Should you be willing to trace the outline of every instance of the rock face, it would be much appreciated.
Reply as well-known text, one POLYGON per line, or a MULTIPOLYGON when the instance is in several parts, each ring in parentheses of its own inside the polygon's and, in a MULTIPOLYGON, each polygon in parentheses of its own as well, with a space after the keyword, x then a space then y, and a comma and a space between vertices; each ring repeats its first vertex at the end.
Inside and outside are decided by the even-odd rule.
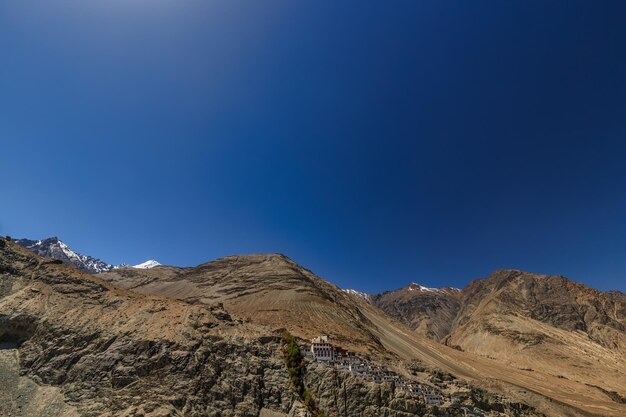
MULTIPOLYGON (((261 408, 289 413, 294 406, 295 398, 291 392, 278 337, 262 337, 253 329, 247 329, 248 337, 242 337, 235 324, 218 308, 197 307, 178 301, 145 296, 116 288, 99 279, 18 249, 14 244, 3 241, 0 254, 0 342, 19 348, 19 367, 32 381, 59 388, 68 406, 81 416, 258 416, 261 408)), ((58 397, 47 400, 41 398, 40 408, 55 407, 58 397)), ((14 415, 22 415, 20 410, 13 408, 14 415)), ((6 378, 12 371, 4 369, 6 378)), ((18 378, 13 371, 10 378, 18 378)))
MULTIPOLYGON (((220 303, 233 320, 266 328, 270 332, 284 327, 295 336, 305 339, 321 334, 328 334, 340 346, 366 356, 387 361, 400 361, 399 366, 416 359, 432 369, 438 368, 473 381, 499 381, 503 393, 519 397, 540 408, 547 405, 546 414, 563 413, 552 408, 555 403, 546 402, 545 398, 527 398, 527 391, 518 391, 513 387, 523 386, 534 392, 544 393, 561 402, 590 409, 603 406, 610 414, 619 415, 622 410, 603 393, 584 384, 597 383, 602 374, 594 372, 586 367, 580 369, 598 377, 581 376, 576 382, 565 380, 551 367, 548 376, 539 370, 531 374, 527 370, 531 366, 519 364, 513 370, 503 359, 492 354, 488 345, 465 352, 458 345, 461 341, 446 339, 463 304, 463 294, 454 289, 433 289, 414 284, 393 295, 383 295, 377 300, 341 290, 280 254, 259 254, 227 257, 191 268, 157 267, 150 270, 119 269, 99 275, 110 282, 137 292, 173 298, 199 306, 220 303), (397 312, 390 311, 397 319, 410 325, 416 324, 427 333, 446 341, 453 349, 421 337, 419 332, 412 332, 375 307, 375 302, 379 305, 395 306, 397 312), (411 306, 419 307, 417 313, 411 310, 411 306), (578 398, 585 398, 585 404, 578 402, 578 398), (428 325, 420 327, 425 321, 428 325)), ((555 362, 552 353, 547 361, 555 362)), ((611 384, 611 390, 616 390, 615 385, 611 384)), ((496 350, 504 347, 492 346, 496 350)))
MULTIPOLYGON (((197 303, 145 295, 116 287, 96 276, 88 275, 53 260, 39 257, 10 242, 0 241, 0 382, 12 382, 0 392, 0 411, 7 416, 85 417, 142 416, 147 417, 216 416, 314 417, 294 393, 285 367, 280 336, 269 334, 266 328, 234 320, 221 304, 197 303)), ((401 417, 421 414, 428 409, 418 399, 411 399, 387 385, 378 385, 346 374, 324 364, 311 364, 305 380, 326 416, 378 416, 401 417)), ((252 265, 260 260, 255 258, 249 261, 252 265)), ((281 267, 273 266, 272 271, 280 271, 281 267)))
POLYGON ((26 376, 20 375, 20 368, 18 358, 18 351, 16 347, 5 344, 0 347, 0 416, 41 417, 78 417, 79 415, 74 408, 65 403, 64 398, 59 388, 39 385, 26 376))
POLYGON ((178 299, 191 304, 210 305, 221 303, 232 316, 242 321, 267 326, 271 329, 287 328, 292 333, 304 339, 309 339, 320 334, 328 334, 339 343, 354 350, 373 352, 382 352, 384 348, 378 338, 371 332, 372 324, 362 313, 359 304, 341 290, 281 254, 252 254, 226 257, 191 268, 180 268, 159 266, 148 270, 138 270, 130 268, 116 269, 99 276, 114 284, 137 292, 178 299))
MULTIPOLYGON (((463 404, 499 415, 538 415, 531 407, 520 405, 513 411, 502 407, 509 403, 530 405, 547 415, 623 415, 626 408, 612 398, 623 398, 623 388, 617 384, 623 376, 623 362, 609 356, 595 368, 583 363, 579 374, 554 375, 555 367, 528 371, 519 366, 521 356, 512 355, 514 362, 505 365, 499 356, 472 349, 471 327, 455 341, 467 345, 466 353, 425 338, 389 317, 363 299, 350 296, 282 255, 253 255, 228 257, 191 268, 157 266, 151 269, 125 268, 97 275, 86 274, 55 260, 40 257, 13 243, 0 238, 0 346, 7 346, 8 359, 0 359, 1 377, 29 385, 24 391, 9 389, 1 412, 28 417, 47 414, 27 410, 59 410, 59 416, 222 416, 311 417, 311 413, 294 392, 285 367, 280 337, 285 328, 302 340, 320 334, 329 334, 337 345, 355 351, 371 362, 393 368, 397 373, 447 388, 449 373, 460 379, 458 387, 464 387, 463 404), (25 394, 33 400, 13 401, 25 394), (506 397, 491 395, 490 390, 506 397)), ((307 387, 327 417, 369 416, 460 415, 464 411, 447 403, 441 412, 385 384, 378 385, 320 364, 311 364, 305 377, 307 387)), ((489 310, 478 304, 467 324, 481 323, 479 312, 489 310)), ((588 349, 586 355, 592 358, 611 350, 589 340, 601 350, 588 349)), ((515 316, 503 315, 503 320, 513 320, 515 316)), ((543 323, 562 332, 572 332, 543 323)), ((577 350, 582 345, 572 338, 577 350)))
POLYGON ((617 391, 621 397, 625 393, 626 369, 622 366, 626 353, 626 296, 622 293, 616 292, 604 293, 571 281, 561 276, 533 274, 516 270, 503 270, 496 272, 487 278, 470 283, 463 291, 462 306, 445 341, 449 345, 517 367, 534 371, 540 370, 563 379, 583 381, 590 386, 600 386, 609 391, 617 391))
POLYGON ((40 256, 52 258, 60 260, 67 264, 72 266, 77 269, 93 274, 112 270, 113 266, 99 259, 77 253, 72 250, 63 242, 56 237, 53 237, 42 240, 37 240, 21 239, 14 241, 19 245, 35 253, 40 256))
POLYGON ((418 332, 437 341, 441 341, 449 334, 453 322, 461 306, 461 291, 455 288, 428 288, 412 282, 407 287, 370 296, 371 303, 418 332))
POLYGON ((604 347, 626 352, 626 294, 618 291, 602 292, 574 282, 563 277, 528 273, 516 270, 501 270, 484 279, 475 280, 462 291, 451 288, 434 289, 412 284, 404 288, 370 296, 371 303, 418 332, 438 341, 458 340, 458 334, 466 327, 474 327, 479 323, 486 323, 490 316, 504 317, 509 316, 522 317, 567 331, 584 333, 592 340, 604 347))
POLYGON ((491 315, 525 317, 564 330, 584 333, 592 340, 604 347, 626 353, 626 294, 617 291, 605 293, 567 279, 562 276, 534 274, 516 270, 500 270, 485 279, 473 281, 463 290, 463 304, 453 324, 453 333, 458 332, 472 322, 480 321, 491 315))
POLYGON ((440 415, 461 417, 467 415, 464 409, 471 410, 470 414, 485 415, 489 412, 494 416, 500 415, 513 416, 539 416, 542 415, 525 404, 499 400, 476 388, 468 387, 463 383, 457 384, 453 377, 447 384, 437 384, 441 387, 448 386, 463 392, 457 397, 464 400, 453 406, 435 407, 427 405, 421 396, 417 396, 395 390, 394 383, 385 383, 378 385, 365 382, 363 379, 319 363, 313 363, 308 368, 306 379, 307 384, 311 389, 320 407, 327 415, 336 416, 350 416, 373 417, 385 416, 392 417, 419 416, 435 416, 440 415))
POLYGON ((462 292, 432 291, 420 291, 412 286, 371 297, 372 303, 417 331, 456 349, 477 355, 512 368, 553 376, 564 381, 584 381, 587 387, 602 387, 607 397, 619 403, 625 392, 626 370, 623 365, 626 352, 626 294, 619 292, 601 292, 559 276, 535 274, 516 270, 500 270, 484 279, 472 281, 462 292))

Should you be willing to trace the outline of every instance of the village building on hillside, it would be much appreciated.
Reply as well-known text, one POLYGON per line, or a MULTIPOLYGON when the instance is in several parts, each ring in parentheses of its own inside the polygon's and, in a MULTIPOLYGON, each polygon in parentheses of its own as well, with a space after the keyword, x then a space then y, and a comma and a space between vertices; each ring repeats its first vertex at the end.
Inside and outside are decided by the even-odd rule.
POLYGON ((443 399, 440 395, 436 394, 424 394, 424 402, 428 405, 439 405, 441 404, 443 399))
POLYGON ((404 392, 410 393, 416 395, 420 395, 422 392, 421 387, 419 384, 406 381, 401 381, 398 385, 397 387, 399 391, 404 392))
POLYGON ((312 357, 314 361, 325 362, 334 367, 349 372, 353 375, 358 375, 367 381, 371 381, 377 384, 386 383, 393 383, 395 388, 399 391, 406 392, 418 396, 422 396, 424 401, 428 405, 439 405, 443 403, 443 398, 440 394, 439 390, 434 387, 409 381, 401 376, 385 367, 369 363, 367 360, 360 357, 355 353, 333 345, 329 336, 322 335, 311 339, 311 345, 309 350, 304 350, 302 353, 312 357))
POLYGON ((323 335, 313 338, 311 341, 311 353, 314 360, 319 361, 333 361, 335 356, 333 347, 328 336, 323 335))

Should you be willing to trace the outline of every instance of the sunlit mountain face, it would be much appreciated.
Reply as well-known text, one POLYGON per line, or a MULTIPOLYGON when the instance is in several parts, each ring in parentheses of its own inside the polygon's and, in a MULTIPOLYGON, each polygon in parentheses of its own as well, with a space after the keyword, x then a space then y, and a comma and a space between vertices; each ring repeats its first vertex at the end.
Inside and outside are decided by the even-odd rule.
POLYGON ((0 417, 626 417, 626 129, 626 1, 466 1, 120 0, 0 1, 0 417))

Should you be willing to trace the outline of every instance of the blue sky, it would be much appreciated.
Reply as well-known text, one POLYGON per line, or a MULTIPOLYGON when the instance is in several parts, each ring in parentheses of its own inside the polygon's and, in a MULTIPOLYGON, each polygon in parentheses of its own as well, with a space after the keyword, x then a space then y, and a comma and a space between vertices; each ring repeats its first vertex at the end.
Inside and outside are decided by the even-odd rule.
POLYGON ((149 258, 176 265, 193 265, 234 253, 282 252, 337 285, 372 292, 401 287, 414 280, 430 286, 461 286, 500 267, 561 274, 601 289, 626 289, 626 2, 561 1, 459 2, 424 1, 364 2, 110 0, 106 1, 7 1, 0 4, 0 234, 33 238, 57 235, 78 251, 115 263, 137 263, 149 258))

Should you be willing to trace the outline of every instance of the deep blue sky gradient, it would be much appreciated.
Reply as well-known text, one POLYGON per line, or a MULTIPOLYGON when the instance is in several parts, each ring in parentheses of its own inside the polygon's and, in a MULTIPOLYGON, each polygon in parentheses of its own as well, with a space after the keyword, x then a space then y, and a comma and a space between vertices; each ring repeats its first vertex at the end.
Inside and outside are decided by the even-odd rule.
POLYGON ((414 280, 430 286, 461 286, 498 268, 516 268, 545 273, 559 273, 601 289, 626 289, 626 2, 560 1, 395 1, 391 2, 147 0, 55 1, 1 1, 0 7, 0 234, 33 238, 57 235, 78 251, 115 263, 137 263, 149 258, 176 265, 193 265, 233 253, 282 252, 337 285, 372 292, 400 287, 414 280))

